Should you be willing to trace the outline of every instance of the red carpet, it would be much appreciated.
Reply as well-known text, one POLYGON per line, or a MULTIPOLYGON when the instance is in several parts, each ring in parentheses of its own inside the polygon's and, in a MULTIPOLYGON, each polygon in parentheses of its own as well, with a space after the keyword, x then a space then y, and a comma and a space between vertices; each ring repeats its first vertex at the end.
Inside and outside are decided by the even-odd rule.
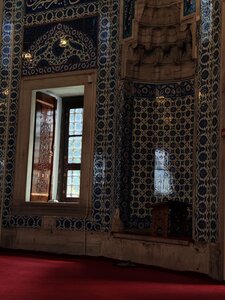
POLYGON ((188 299, 195 300, 207 300, 211 299, 220 300, 225 300, 225 284, 218 283, 206 277, 197 274, 179 273, 150 267, 138 266, 134 268, 124 268, 115 266, 113 261, 105 259, 83 258, 64 258, 50 255, 14 254, 7 254, 0 252, 0 299, 3 300, 60 300, 69 300, 73 299, 80 300, 131 300, 135 299, 146 300, 168 300, 177 299, 184 300, 188 299))

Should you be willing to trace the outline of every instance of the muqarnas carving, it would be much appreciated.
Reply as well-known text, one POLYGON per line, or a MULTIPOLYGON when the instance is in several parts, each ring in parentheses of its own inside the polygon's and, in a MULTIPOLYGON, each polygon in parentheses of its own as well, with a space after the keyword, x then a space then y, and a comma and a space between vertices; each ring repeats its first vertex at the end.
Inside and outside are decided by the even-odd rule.
POLYGON ((76 20, 54 24, 48 24, 26 28, 24 32, 24 42, 23 49, 24 53, 28 53, 31 55, 31 59, 23 59, 22 72, 23 76, 42 74, 59 73, 68 71, 81 70, 93 68, 96 68, 97 58, 97 39, 98 17, 93 17, 84 19, 76 20), (61 45, 62 38, 65 42, 65 45, 61 45))
POLYGON ((133 36, 129 39, 123 40, 123 63, 122 76, 132 78, 143 80, 151 80, 155 81, 160 80, 177 79, 193 77, 195 68, 195 25, 194 18, 187 21, 181 20, 181 1, 167 0, 155 1, 149 0, 136 0, 133 36))

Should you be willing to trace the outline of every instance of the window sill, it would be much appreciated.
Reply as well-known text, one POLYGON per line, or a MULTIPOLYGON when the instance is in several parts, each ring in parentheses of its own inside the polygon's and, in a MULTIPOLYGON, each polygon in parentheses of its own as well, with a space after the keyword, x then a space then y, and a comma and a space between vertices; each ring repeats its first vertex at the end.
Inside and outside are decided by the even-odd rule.
POLYGON ((79 217, 83 217, 87 215, 87 207, 75 202, 57 202, 51 203, 31 202, 24 202, 24 203, 17 206, 13 206, 12 213, 18 215, 40 216, 66 216, 79 217))
POLYGON ((191 238, 186 238, 188 239, 182 238, 180 239, 176 237, 167 237, 169 238, 156 237, 148 235, 141 235, 129 233, 115 232, 112 234, 114 238, 121 239, 129 240, 134 241, 139 241, 153 243, 159 243, 168 244, 179 245, 188 246, 194 242, 191 238))

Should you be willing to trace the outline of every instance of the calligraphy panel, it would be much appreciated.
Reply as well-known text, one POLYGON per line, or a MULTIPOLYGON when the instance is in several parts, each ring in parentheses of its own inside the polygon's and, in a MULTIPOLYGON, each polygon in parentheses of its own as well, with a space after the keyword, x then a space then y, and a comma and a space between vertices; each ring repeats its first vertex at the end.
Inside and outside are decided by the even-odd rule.
POLYGON ((94 2, 98 2, 95 0, 96 1, 92 0, 26 0, 26 14, 33 14, 42 12, 46 12, 46 10, 52 10, 57 9, 64 8, 69 6, 80 5, 87 3, 94 2))

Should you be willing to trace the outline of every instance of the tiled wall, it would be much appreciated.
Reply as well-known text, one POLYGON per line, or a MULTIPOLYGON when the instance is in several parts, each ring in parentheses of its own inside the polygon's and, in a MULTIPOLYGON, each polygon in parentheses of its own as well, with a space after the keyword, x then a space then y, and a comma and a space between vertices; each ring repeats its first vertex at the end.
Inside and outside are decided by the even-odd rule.
MULTIPOLYGON (((199 52, 198 67, 196 71, 196 118, 195 122, 196 134, 196 158, 193 163, 195 167, 196 195, 193 199, 194 213, 193 217, 195 232, 194 238, 199 241, 214 242, 217 240, 218 230, 218 208, 219 164, 219 106, 220 84, 220 50, 221 18, 221 1, 201 0, 201 17, 198 30, 198 42, 199 52)), ((135 5, 135 0, 124 0, 124 23, 124 37, 131 36, 132 30, 133 9, 126 9, 135 5)), ((131 211, 130 204, 131 199, 130 194, 125 188, 124 192, 121 188, 122 202, 122 213, 121 215, 124 220, 130 220, 130 215, 131 211), (130 199, 130 201, 123 201, 123 199, 130 199)), ((127 162, 127 169, 128 175, 132 169, 132 165, 127 162)), ((132 161, 132 154, 125 156, 126 161, 132 161)), ((131 142, 126 148, 131 150, 132 146, 131 142)), ((131 191, 131 187, 126 181, 127 188, 131 191)), ((128 123, 132 120, 127 117, 128 123)), ((132 134, 128 130, 127 135, 132 134)), ((132 224, 128 221, 127 225, 132 224)))
POLYGON ((97 62, 97 47, 98 29, 99 25, 97 16, 93 16, 91 17, 78 19, 54 23, 26 27, 24 31, 23 47, 23 51, 32 54, 32 60, 23 60, 22 76, 39 75, 53 73, 59 73, 79 70, 92 69, 96 68, 97 62), (69 41, 67 47, 60 47, 60 38, 64 38, 69 41))
POLYGON ((133 93, 125 97, 124 104, 123 122, 122 126, 123 130, 121 161, 121 196, 120 203, 121 215, 124 223, 127 228, 146 228, 150 227, 152 205, 159 203, 170 201, 176 201, 191 204, 193 197, 193 185, 194 115, 195 102, 194 85, 194 80, 166 84, 157 84, 133 83, 133 93))
POLYGON ((3 24, 2 55, 1 76, 1 87, 0 102, 6 108, 1 111, 2 120, 0 124, 1 131, 0 146, 0 153, 1 163, 3 167, 1 181, 1 187, 3 198, 3 213, 2 220, 3 226, 27 226, 33 228, 40 227, 41 221, 39 217, 21 216, 12 216, 10 212, 12 201, 14 182, 13 178, 14 176, 16 146, 17 116, 19 91, 20 87, 21 63, 21 59, 23 39, 23 17, 24 5, 23 1, 18 1, 4 0, 4 7, 3 24), (7 94, 3 92, 7 90, 7 94))
MULTIPOLYGON (((3 208, 3 226, 12 226, 37 228, 41 226, 41 217, 11 215, 10 211, 13 199, 13 179, 15 164, 15 155, 17 114, 21 73, 21 59, 24 23, 26 27, 25 32, 24 48, 33 46, 27 43, 30 36, 37 32, 39 40, 44 41, 45 29, 53 30, 57 24, 68 25, 76 32, 80 31, 83 39, 88 34, 92 50, 98 48, 98 53, 94 50, 96 58, 92 56, 95 65, 90 67, 96 67, 98 72, 97 89, 96 132, 93 183, 94 181, 94 189, 91 218, 87 220, 79 219, 73 219, 62 216, 56 220, 56 228, 63 230, 82 230, 86 225, 86 229, 107 231, 110 227, 113 207, 112 203, 114 180, 113 166, 114 156, 114 118, 115 96, 118 62, 118 44, 119 1, 93 1, 81 0, 72 5, 64 5, 58 9, 52 6, 47 9, 45 3, 30 15, 31 9, 25 5, 36 1, 30 1, 4 0, 4 20, 2 53, 4 57, 1 72, 1 89, 11 87, 8 94, 1 93, 1 101, 6 104, 6 108, 1 117, 0 123, 1 131, 0 156, 3 167, 4 176, 1 181, 1 186, 4 191, 3 208), (42 31, 36 30, 36 26, 41 26, 37 29, 46 28, 42 31), (92 31, 92 24, 97 30, 92 31), (43 24, 50 24, 46 27, 42 27, 43 24), (24 16, 25 9, 28 14, 24 16)), ((24 75, 34 75, 27 68, 23 65, 24 75)), ((38 68, 33 68, 35 74, 46 72, 38 68)), ((78 69, 90 68, 81 64, 78 69)), ((65 64, 62 69, 56 71, 65 71, 65 64)))
MULTIPOLYGON (((149 217, 150 209, 148 204, 170 198, 189 203, 193 200, 195 208, 195 240, 216 242, 217 236, 218 189, 218 132, 219 88, 220 80, 219 75, 220 23, 221 1, 201 0, 201 21, 199 31, 199 62, 196 74, 199 74, 198 87, 201 94, 195 99, 196 119, 193 120, 194 99, 193 82, 158 85, 144 84, 131 84, 131 92, 118 93, 116 88, 119 63, 119 1, 102 0, 96 1, 79 1, 72 6, 70 1, 64 1, 61 9, 40 7, 34 12, 31 7, 26 8, 24 0, 4 0, 3 41, 2 45, 1 86, 0 100, 2 109, 0 115, 0 158, 2 173, 0 188, 4 192, 3 225, 36 228, 41 226, 41 216, 12 216, 10 212, 13 196, 17 115, 21 70, 21 58, 23 39, 23 27, 26 26, 25 35, 33 27, 44 24, 71 22, 75 24, 77 19, 89 17, 91 21, 98 15, 99 30, 97 40, 98 52, 96 57, 98 73, 94 171, 93 177, 94 187, 92 206, 92 217, 88 220, 68 218, 64 215, 56 220, 56 228, 62 230, 82 230, 85 225, 87 229, 107 231, 110 229, 114 205, 120 205, 122 221, 129 227, 147 228, 151 221, 149 217), (153 195, 155 149, 166 149, 169 163, 166 168, 171 176, 175 193, 158 197, 153 195), (196 126, 197 138, 196 161, 187 149, 193 149, 193 121, 196 126), (195 200, 191 195, 193 164, 196 168, 195 176, 197 185, 195 200), (124 134, 117 130, 122 119, 124 134), (164 99, 160 96, 165 97, 165 106, 161 107, 158 103, 164 99), (125 112, 123 116, 120 100, 124 103, 125 112), (184 94, 177 90, 183 83, 184 94), (117 140, 122 147, 115 148, 117 140), (115 159, 119 164, 114 168, 115 159), (178 143, 184 145, 178 148, 178 143), (143 128, 140 132, 139 124, 143 128), (25 9, 28 14, 24 16, 25 9), (146 152, 146 148, 151 150, 146 152)), ((134 0, 124 0, 124 26, 123 37, 131 36, 134 0)), ((27 0, 27 3, 36 2, 27 0)), ((96 46, 95 40, 92 47, 96 46)))
POLYGON ((197 240, 214 242, 217 240, 218 230, 219 172, 219 126, 220 78, 220 52, 221 30, 221 13, 222 1, 201 0, 201 22, 199 30, 199 53, 198 80, 199 94, 197 112, 197 142, 196 165, 196 177, 197 181, 196 196, 194 200, 196 213, 194 217, 195 223, 195 237, 197 240))

